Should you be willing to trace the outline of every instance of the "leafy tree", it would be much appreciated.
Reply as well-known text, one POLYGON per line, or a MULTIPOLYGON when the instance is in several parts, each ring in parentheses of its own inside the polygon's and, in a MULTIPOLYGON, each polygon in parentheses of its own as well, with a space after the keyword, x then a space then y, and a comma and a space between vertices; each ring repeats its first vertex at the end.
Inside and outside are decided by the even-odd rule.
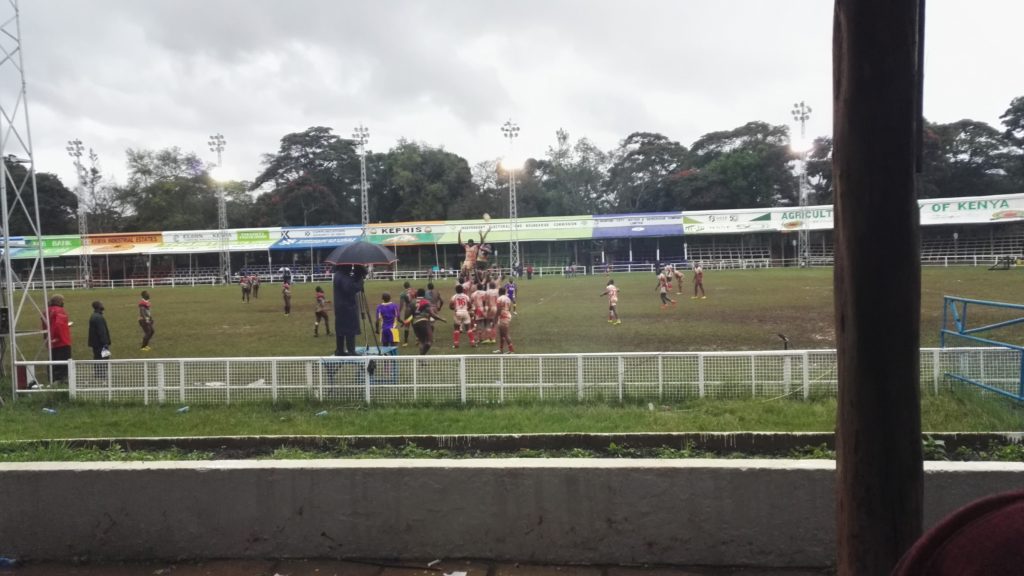
POLYGON ((129 150, 129 185, 118 189, 117 200, 128 207, 129 214, 124 218, 124 230, 131 231, 183 230, 210 228, 217 226, 216 185, 208 174, 207 167, 194 153, 183 153, 179 148, 168 148, 161 151, 129 150))
POLYGON ((808 199, 808 204, 832 204, 834 200, 834 193, 832 179, 832 156, 833 142, 831 137, 823 136, 815 139, 807 159, 807 168, 808 180, 813 194, 808 199))
POLYGON ((333 134, 330 128, 315 126, 302 132, 289 134, 283 137, 277 154, 264 154, 264 170, 250 186, 251 190, 270 188, 263 194, 271 196, 262 202, 263 217, 273 219, 277 225, 287 225, 360 222, 360 170, 358 154, 352 141, 344 140, 333 134))
POLYGON ((1010 176, 1013 188, 1017 191, 1024 191, 1024 96, 1020 96, 1013 99, 1009 107, 1000 118, 1005 128, 1004 136, 1011 148, 1008 152, 1008 161, 1007 170, 1010 176))
POLYGON ((724 209, 767 206, 791 205, 798 203, 798 182, 790 166, 794 158, 789 146, 789 127, 761 122, 750 122, 732 130, 708 133, 697 140, 691 148, 693 170, 679 173, 678 203, 686 209, 724 209))
POLYGON ((986 195, 1009 193, 1013 191, 1013 183, 1007 172, 1013 158, 1012 148, 1003 133, 984 122, 964 119, 950 124, 927 124, 924 136, 924 162, 922 180, 918 187, 918 197, 952 197, 986 195))
POLYGON ((195 178, 201 176, 207 172, 207 166, 194 152, 185 153, 178 147, 172 147, 154 151, 130 148, 126 151, 129 174, 129 187, 141 188, 156 182, 172 180, 178 178, 195 178))
POLYGON ((115 184, 106 182, 101 169, 98 155, 93 149, 89 149, 89 164, 86 169, 85 188, 85 200, 89 233, 110 232, 117 232, 121 230, 127 207, 121 200, 122 193, 115 184))
POLYGON ((377 206, 378 213, 393 221, 440 219, 471 216, 465 213, 466 207, 459 204, 468 200, 473 201, 478 194, 473 184, 471 171, 465 159, 444 150, 401 139, 395 147, 386 154, 379 176, 381 192, 377 206))
POLYGON ((582 138, 571 144, 568 132, 561 129, 556 132, 557 143, 555 147, 549 147, 544 161, 539 164, 546 198, 546 211, 550 214, 580 214, 601 212, 607 208, 610 202, 604 186, 610 164, 610 155, 601 150, 586 138, 582 138))
POLYGON ((611 207, 618 212, 641 212, 679 210, 686 207, 679 205, 677 190, 680 175, 688 168, 688 150, 682 145, 658 133, 634 132, 621 142, 619 147, 613 154, 614 160, 608 172, 607 186, 611 207))
MULTIPOLYGON (((72 233, 77 230, 77 211, 78 203, 76 195, 64 185, 56 175, 48 173, 36 173, 36 195, 38 202, 40 234, 63 234, 72 233)), ((11 208, 9 222, 10 234, 14 236, 35 234, 17 199, 15 188, 22 187, 21 201, 30 212, 36 209, 31 200, 31 185, 30 176, 25 166, 4 158, 7 171, 7 201, 11 208)))

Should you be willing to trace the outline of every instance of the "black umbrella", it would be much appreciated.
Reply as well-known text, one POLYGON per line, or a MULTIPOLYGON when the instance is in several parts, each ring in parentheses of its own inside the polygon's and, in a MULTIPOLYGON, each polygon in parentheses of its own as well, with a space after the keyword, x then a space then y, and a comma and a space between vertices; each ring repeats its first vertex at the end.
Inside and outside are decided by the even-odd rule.
POLYGON ((360 241, 356 241, 349 244, 336 248, 323 260, 327 263, 335 266, 346 265, 369 265, 374 264, 387 265, 397 261, 396 255, 390 250, 381 245, 360 241))

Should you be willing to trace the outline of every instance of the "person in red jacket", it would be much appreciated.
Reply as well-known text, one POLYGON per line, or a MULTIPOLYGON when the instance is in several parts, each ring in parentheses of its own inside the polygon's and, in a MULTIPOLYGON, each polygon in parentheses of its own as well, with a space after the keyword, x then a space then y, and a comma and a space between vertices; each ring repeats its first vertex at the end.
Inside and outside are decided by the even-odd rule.
MULTIPOLYGON (((48 311, 49 327, 49 343, 52 361, 70 360, 72 352, 72 338, 71 338, 69 317, 64 307, 64 299, 60 294, 50 297, 48 311)), ((55 383, 68 380, 68 365, 53 365, 51 382, 55 383)))

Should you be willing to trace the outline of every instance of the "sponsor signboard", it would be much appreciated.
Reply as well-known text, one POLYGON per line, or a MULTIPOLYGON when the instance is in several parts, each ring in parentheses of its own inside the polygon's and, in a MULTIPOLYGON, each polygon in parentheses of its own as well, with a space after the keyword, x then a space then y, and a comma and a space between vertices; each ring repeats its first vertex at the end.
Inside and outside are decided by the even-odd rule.
POLYGON ((696 212, 682 212, 681 217, 685 233, 697 235, 702 234, 737 233, 768 231, 773 230, 772 214, 766 209, 757 211, 731 210, 696 212))
POLYGON ((624 214, 612 215, 593 215, 592 238, 598 238, 653 237, 670 236, 680 236, 684 233, 682 217, 678 211, 671 213, 624 214))
POLYGON ((303 250, 332 248, 353 242, 362 235, 362 226, 354 225, 349 226, 295 227, 281 229, 280 238, 271 246, 271 250, 303 250))

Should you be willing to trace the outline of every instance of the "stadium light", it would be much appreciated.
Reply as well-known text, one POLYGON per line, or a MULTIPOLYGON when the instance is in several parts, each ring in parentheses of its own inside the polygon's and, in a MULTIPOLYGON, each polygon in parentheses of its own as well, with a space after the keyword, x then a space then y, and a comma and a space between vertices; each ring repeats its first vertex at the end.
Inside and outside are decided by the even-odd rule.
POLYGON ((801 166, 798 182, 798 202, 801 209, 800 227, 798 232, 799 240, 799 246, 797 252, 800 267, 809 266, 809 235, 805 225, 806 219, 803 215, 808 203, 808 193, 807 156, 811 146, 807 143, 806 130, 806 123, 813 109, 803 101, 794 104, 791 113, 795 121, 800 123, 800 139, 790 145, 800 146, 801 166))
POLYGON ((214 176, 212 169, 210 174, 218 184, 218 231, 221 250, 219 260, 221 277, 226 284, 230 283, 231 275, 231 270, 227 223, 225 190, 223 184, 222 153, 226 145, 226 139, 222 134, 218 133, 211 136, 208 142, 210 150, 217 153, 217 163, 215 169, 218 175, 214 176))
POLYGON ((360 123, 354 130, 352 137, 357 142, 360 159, 360 178, 361 206, 361 223, 364 236, 369 222, 368 201, 368 188, 366 170, 366 145, 369 139, 370 134, 369 129, 360 123))
POLYGON ((508 171, 509 175, 509 224, 510 228, 509 243, 510 275, 513 275, 519 263, 520 257, 518 238, 517 199, 515 174, 517 169, 521 168, 521 162, 517 166, 513 161, 514 157, 514 140, 518 137, 520 129, 518 125, 509 120, 501 126, 502 135, 509 141, 509 153, 506 158, 509 162, 502 162, 502 167, 508 171))
MULTIPOLYGON (((84 150, 84 146, 81 140, 77 138, 68 142, 66 149, 70 157, 74 158, 74 163, 76 170, 77 180, 76 193, 78 201, 78 214, 79 236, 84 239, 88 234, 86 198, 87 172, 82 164, 81 159, 84 150)), ((79 257, 79 275, 84 284, 88 286, 92 278, 91 269, 91 256, 84 248, 79 257)))

